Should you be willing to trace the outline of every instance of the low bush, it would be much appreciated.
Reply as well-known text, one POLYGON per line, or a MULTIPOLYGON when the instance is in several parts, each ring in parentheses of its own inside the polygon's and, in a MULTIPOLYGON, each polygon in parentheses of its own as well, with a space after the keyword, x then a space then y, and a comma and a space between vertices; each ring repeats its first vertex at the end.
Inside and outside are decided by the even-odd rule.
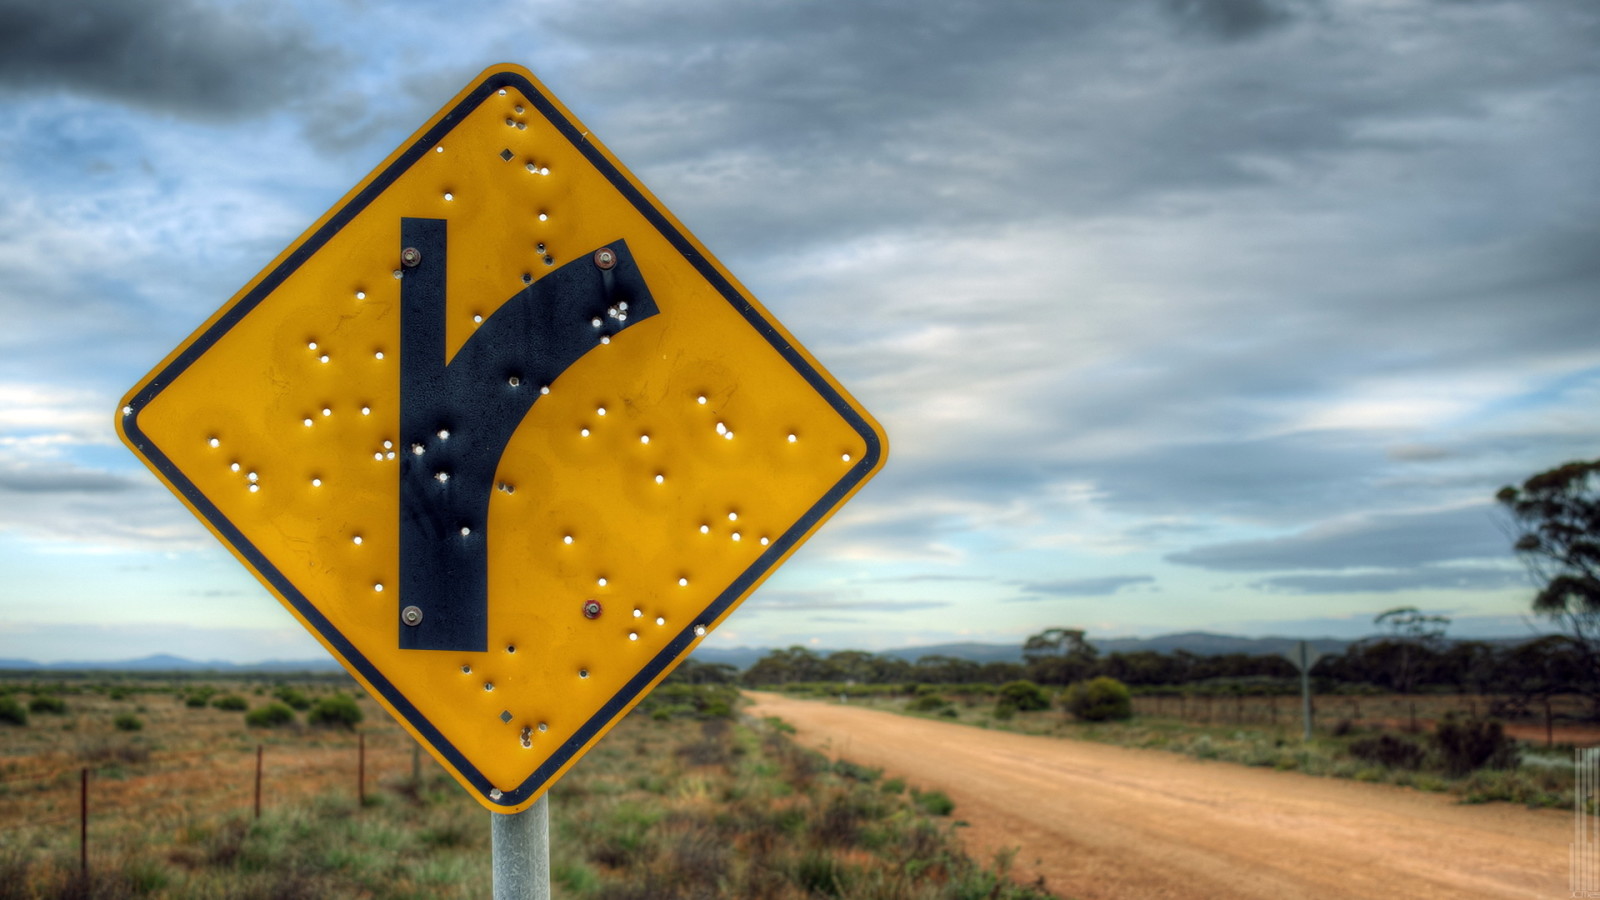
POLYGON ((290 686, 283 686, 274 691, 273 696, 294 710, 303 711, 309 710, 313 704, 312 700, 299 690, 290 686))
POLYGON ((295 719, 294 712, 287 705, 277 702, 272 702, 247 712, 245 716, 246 726, 260 728, 273 728, 285 726, 293 723, 295 719))
POLYGON ((930 814, 938 816, 949 816, 955 808, 955 804, 944 792, 936 790, 923 791, 913 790, 912 795, 913 802, 924 811, 930 814))
POLYGON ((933 694, 921 694, 911 701, 906 707, 908 711, 917 712, 935 712, 944 708, 950 704, 944 697, 933 694))
POLYGON ((124 713, 115 717, 113 721, 114 727, 119 730, 132 732, 142 730, 144 723, 138 716, 130 713, 124 713))
POLYGON ((246 711, 249 707, 249 703, 244 697, 233 694, 216 697, 211 703, 214 708, 226 711, 246 711))
POLYGON ((1132 715, 1131 695, 1127 685, 1117 680, 1103 675, 1086 682, 1076 682, 1068 687, 1062 697, 1062 704, 1075 718, 1085 721, 1098 722, 1130 719, 1132 715))
POLYGON ((1388 733, 1354 740, 1348 748, 1351 755, 1359 759, 1389 767, 1412 770, 1418 769, 1426 758, 1427 752, 1423 746, 1406 739, 1388 733))
POLYGON ((1462 718, 1450 712, 1438 724, 1431 739, 1448 775, 1464 776, 1479 768, 1508 769, 1518 766, 1520 755, 1514 740, 1506 736, 1500 722, 1479 718, 1462 718))
POLYGON ((1017 711, 1036 711, 1050 709, 1050 699, 1045 690, 1033 682, 1019 679, 1005 684, 999 688, 997 705, 1007 703, 1011 704, 1017 711))
POLYGON ((28 707, 30 712, 46 714, 65 714, 67 710, 66 703, 58 696, 47 694, 33 696, 28 707))
POLYGON ((345 694, 334 694, 318 700, 308 713, 307 720, 310 725, 322 727, 336 727, 352 729, 363 720, 364 716, 354 699, 345 694))
POLYGON ((27 725, 27 711, 12 696, 0 696, 0 724, 23 726, 27 725))
POLYGON ((636 711, 650 716, 657 721, 669 721, 675 718, 690 718, 705 721, 730 719, 734 717, 738 696, 737 688, 731 685, 715 683, 692 683, 667 681, 659 685, 642 700, 636 711))

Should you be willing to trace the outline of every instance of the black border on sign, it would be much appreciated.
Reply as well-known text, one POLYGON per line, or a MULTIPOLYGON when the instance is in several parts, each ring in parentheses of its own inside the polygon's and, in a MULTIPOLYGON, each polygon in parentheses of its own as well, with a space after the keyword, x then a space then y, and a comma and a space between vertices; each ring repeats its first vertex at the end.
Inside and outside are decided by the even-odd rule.
POLYGON ((443 756, 487 799, 497 786, 503 793, 491 803, 513 807, 541 790, 580 751, 695 641, 694 627, 714 621, 737 603, 807 532, 875 468, 883 451, 878 436, 851 404, 750 303, 638 189, 530 81, 515 72, 493 72, 330 218, 157 374, 130 400, 131 412, 125 413, 123 428, 131 443, 166 477, 169 482, 266 581, 443 756), (138 412, 217 342, 432 148, 481 103, 502 88, 517 88, 654 227, 746 319, 862 437, 867 447, 862 459, 777 539, 700 614, 697 621, 681 629, 676 636, 520 785, 508 789, 494 785, 399 692, 167 457, 138 427, 138 412))

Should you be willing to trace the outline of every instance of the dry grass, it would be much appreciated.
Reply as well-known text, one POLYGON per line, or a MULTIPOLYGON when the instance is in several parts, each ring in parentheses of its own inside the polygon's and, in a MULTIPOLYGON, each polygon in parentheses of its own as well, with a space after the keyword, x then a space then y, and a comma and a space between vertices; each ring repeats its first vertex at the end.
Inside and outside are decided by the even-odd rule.
MULTIPOLYGON (((245 728, 241 712, 185 704, 186 687, 154 684, 130 689, 65 691, 66 714, 31 717, 27 727, 0 727, 0 897, 435 898, 489 895, 489 816, 425 756, 420 780, 412 780, 412 739, 366 700, 367 804, 357 803, 355 733, 299 728, 267 731, 245 728), (90 768, 89 879, 78 877, 78 772, 90 768), (264 746, 263 817, 251 816, 256 745, 264 746), (135 711, 147 723, 140 732, 117 731, 115 716, 135 711)), ((730 897, 785 900, 825 896, 911 900, 1044 897, 961 855, 949 820, 922 812, 899 784, 879 784, 876 773, 830 763, 768 726, 657 715, 632 715, 569 773, 551 793, 555 896, 607 900, 730 897)), ((229 686, 258 706, 272 699, 253 684, 229 686)))

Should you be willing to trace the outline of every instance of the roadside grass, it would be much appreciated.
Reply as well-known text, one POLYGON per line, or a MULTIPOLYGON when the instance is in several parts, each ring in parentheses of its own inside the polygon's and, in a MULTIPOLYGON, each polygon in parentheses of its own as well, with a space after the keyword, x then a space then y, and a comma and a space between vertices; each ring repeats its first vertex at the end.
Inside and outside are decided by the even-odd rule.
MULTIPOLYGON (((1519 803, 1531 807, 1573 808, 1574 800, 1573 746, 1535 747, 1519 742, 1521 760, 1510 769, 1480 769, 1463 776, 1446 775, 1433 757, 1423 754, 1424 764, 1414 768, 1371 762, 1350 753, 1353 742, 1389 733, 1408 740, 1400 730, 1338 723, 1337 734, 1315 733, 1311 741, 1302 741, 1298 725, 1201 724, 1172 717, 1138 715, 1126 722, 1080 723, 1059 710, 1025 711, 998 708, 991 690, 968 693, 948 689, 931 691, 925 688, 914 696, 878 691, 846 695, 845 703, 899 714, 1025 734, 1065 738, 1177 753, 1196 758, 1321 776, 1400 785, 1425 791, 1452 794, 1467 804, 1500 801, 1519 803)), ((800 690, 823 702, 841 702, 834 691, 800 690)))
MULTIPOLYGON (((409 736, 369 705, 361 727, 368 750, 366 804, 359 803, 354 788, 354 733, 340 729, 247 729, 242 712, 187 704, 200 691, 186 683, 172 690, 142 692, 137 685, 64 694, 72 729, 46 716, 6 732, 0 763, 0 898, 431 898, 488 896, 491 892, 488 814, 431 761, 412 780, 409 736), (76 784, 79 766, 91 768, 90 877, 78 876, 76 784), (270 761, 263 816, 250 815, 250 775, 258 742, 270 761), (148 724, 139 732, 117 731, 114 718, 136 708, 148 724)), ((799 747, 778 723, 737 721, 730 712, 728 690, 686 691, 679 686, 624 720, 551 790, 553 893, 568 900, 839 897, 866 900, 1041 900, 1050 894, 1009 880, 1009 856, 981 864, 963 854, 947 797, 799 747)), ((276 701, 272 691, 228 686, 256 707, 276 701)))

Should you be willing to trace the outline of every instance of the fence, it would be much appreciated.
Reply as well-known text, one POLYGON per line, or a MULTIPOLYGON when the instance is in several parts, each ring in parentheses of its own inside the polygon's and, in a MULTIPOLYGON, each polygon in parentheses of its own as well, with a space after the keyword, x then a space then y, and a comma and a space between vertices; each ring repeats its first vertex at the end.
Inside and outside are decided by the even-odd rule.
POLYGON ((274 802, 301 802, 307 794, 343 789, 364 807, 369 786, 381 778, 418 780, 421 775, 421 747, 397 729, 386 730, 369 750, 366 731, 354 735, 316 736, 313 740, 147 753, 127 744, 89 765, 50 765, 7 763, 0 773, 0 849, 60 848, 75 836, 81 871, 88 872, 92 854, 124 844, 122 835, 131 820, 145 833, 165 827, 176 833, 194 824, 245 811, 257 818, 274 802))
MULTIPOLYGON (((1449 712, 1471 716, 1490 715, 1508 720, 1507 731, 1522 739, 1547 743, 1595 743, 1600 733, 1590 722, 1588 701, 1579 696, 1556 696, 1513 708, 1514 699, 1500 695, 1347 695, 1324 694, 1312 696, 1315 729, 1325 731, 1343 721, 1355 726, 1428 730, 1449 712)), ((1278 696, 1210 694, 1175 692, 1163 695, 1145 694, 1134 698, 1134 711, 1140 716, 1177 719, 1202 724, 1227 725, 1297 725, 1300 721, 1300 696, 1278 696)))

